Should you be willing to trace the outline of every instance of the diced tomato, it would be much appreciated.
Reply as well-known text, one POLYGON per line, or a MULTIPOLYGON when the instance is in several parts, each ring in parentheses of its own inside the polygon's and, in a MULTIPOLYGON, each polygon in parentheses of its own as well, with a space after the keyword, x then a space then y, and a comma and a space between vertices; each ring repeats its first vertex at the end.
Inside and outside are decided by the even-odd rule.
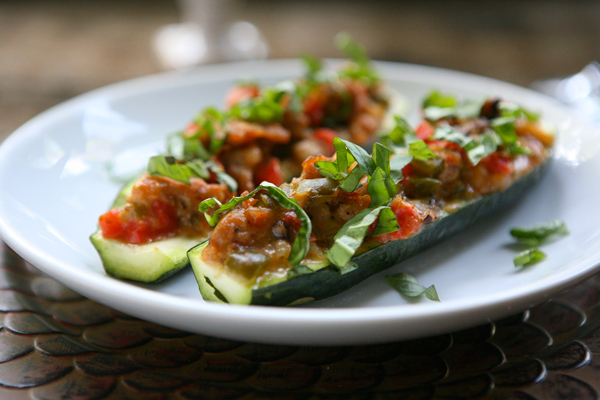
POLYGON ((104 237, 121 240, 126 243, 135 244, 142 244, 165 237, 176 231, 178 227, 177 216, 175 211, 172 205, 166 202, 155 200, 151 206, 151 212, 145 218, 141 219, 121 220, 121 210, 114 209, 102 215, 99 219, 99 224, 104 237))
POLYGON ((148 221, 144 220, 132 220, 123 222, 124 230, 121 238, 124 242, 132 244, 141 244, 146 243, 150 241, 152 236, 152 229, 148 221))
POLYGON ((333 143, 333 139, 338 136, 335 131, 331 129, 325 128, 319 128, 314 131, 313 136, 325 145, 327 149, 327 156, 334 154, 335 150, 333 143))
POLYGON ((123 230, 123 226, 120 219, 120 209, 113 209, 100 216, 99 220, 99 224, 102 234, 106 238, 118 238, 122 234, 123 230))
POLYGON ((301 176, 302 179, 310 179, 321 178, 322 176, 314 164, 319 161, 332 161, 333 159, 332 157, 328 157, 321 154, 315 157, 308 157, 302 164, 302 168, 303 170, 301 176))
POLYGON ((393 240, 404 239, 418 232, 422 224, 422 219, 415 206, 406 202, 400 196, 396 196, 392 202, 391 207, 392 210, 396 216, 400 229, 394 232, 389 233, 377 236, 376 239, 382 243, 386 243, 393 240))
POLYGON ((480 161, 486 168, 488 172, 493 174, 495 173, 505 175, 512 173, 512 162, 510 157, 497 152, 495 152, 486 157, 480 161))
POLYGON ((255 205, 258 201, 256 198, 253 197, 246 200, 247 201, 242 202, 242 206, 243 208, 247 208, 255 205))
POLYGON ((275 157, 271 157, 268 161, 260 163, 256 168, 254 172, 254 182, 257 186, 264 181, 270 182, 277 186, 281 185, 284 181, 283 175, 281 170, 280 161, 275 157))
POLYGON ((425 121, 423 121, 417 128, 415 132, 416 136, 420 139, 423 140, 431 137, 434 133, 434 128, 429 122, 425 121))
POLYGON ((413 168, 411 164, 409 163, 402 169, 403 181, 412 176, 413 172, 413 168))
POLYGON ((191 137, 193 136, 199 131, 200 127, 195 121, 190 122, 188 125, 185 129, 183 135, 185 137, 191 137))
POLYGON ((294 240, 296 236, 302 225, 302 223, 295 213, 290 210, 284 213, 281 217, 281 221, 282 220, 289 231, 290 235, 289 235, 292 240, 294 240))
POLYGON ((155 231, 159 234, 163 233, 164 234, 170 233, 177 228, 177 216, 173 206, 169 203, 159 200, 155 200, 152 204, 152 213, 151 218, 153 219, 155 231))
POLYGON ((318 126, 322 125, 323 120, 325 116, 324 106, 320 100, 317 90, 309 95, 306 99, 303 104, 304 112, 308 117, 310 121, 310 126, 318 126))
POLYGON ((225 104, 226 108, 230 108, 237 104, 255 97, 259 96, 260 91, 258 85, 247 84, 249 85, 239 85, 234 87, 230 89, 226 97, 225 104))
POLYGON ((268 222, 270 214, 271 216, 272 211, 266 208, 260 207, 252 207, 247 209, 246 209, 244 213, 247 219, 249 224, 255 227, 264 227, 268 222))

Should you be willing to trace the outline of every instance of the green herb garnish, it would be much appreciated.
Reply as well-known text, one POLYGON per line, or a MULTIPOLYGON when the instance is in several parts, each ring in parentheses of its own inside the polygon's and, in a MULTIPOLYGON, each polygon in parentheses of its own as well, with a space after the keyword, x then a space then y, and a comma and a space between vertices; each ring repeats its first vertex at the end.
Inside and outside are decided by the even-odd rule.
POLYGON ((479 116, 485 100, 473 99, 467 99, 466 101, 460 102, 453 106, 428 105, 424 109, 424 115, 427 120, 434 122, 441 119, 454 117, 459 118, 475 118, 479 116))
POLYGON ((500 140, 491 131, 485 133, 477 140, 462 133, 447 124, 446 126, 436 127, 432 138, 436 140, 446 140, 457 144, 463 148, 472 164, 476 165, 485 157, 495 152, 500 140))
POLYGON ((389 282, 392 287, 402 295, 411 298, 415 298, 424 295, 430 300, 440 302, 440 300, 434 285, 427 287, 425 287, 418 283, 415 277, 405 273, 401 273, 393 275, 387 276, 384 278, 389 282))
POLYGON ((418 139, 415 132, 405 120, 399 116, 394 116, 396 124, 392 130, 379 136, 382 143, 391 148, 396 155, 403 155, 407 153, 415 159, 422 161, 437 157, 428 147, 426 143, 422 140, 418 139))
POLYGON ((215 154, 225 142, 224 131, 224 127, 228 117, 227 112, 222 112, 214 108, 206 108, 199 114, 194 121, 198 127, 196 131, 192 134, 180 132, 170 136, 167 140, 167 153, 179 160, 197 159, 208 160, 212 154, 215 154), (201 140, 203 137, 208 144, 208 149, 204 146, 201 140))
POLYGON ((309 240, 312 229, 312 224, 310 218, 300 206, 295 199, 288 197, 283 190, 268 182, 263 182, 251 192, 244 196, 232 198, 228 203, 222 204, 215 198, 211 198, 203 201, 199 206, 199 211, 203 212, 207 220, 211 226, 215 226, 224 213, 233 209, 240 204, 253 197, 259 192, 263 190, 268 192, 271 197, 279 203, 282 207, 294 211, 296 215, 301 222, 301 226, 293 243, 289 257, 289 261, 292 266, 299 265, 302 260, 309 251, 309 240), (214 207, 219 207, 210 215, 207 211, 214 207))
POLYGON ((189 185, 190 183, 190 178, 195 177, 206 179, 210 176, 210 174, 207 168, 201 160, 185 162, 178 162, 174 157, 166 156, 155 156, 150 158, 147 167, 146 172, 151 175, 164 176, 189 185))
POLYGON ((540 251, 536 248, 532 248, 524 251, 515 256, 513 259, 515 267, 519 267, 521 266, 526 267, 532 265, 541 261, 546 258, 546 254, 540 251))
POLYGON ((570 234, 565 222, 558 220, 548 222, 526 227, 512 228, 510 234, 521 244, 531 247, 515 256, 513 259, 515 267, 523 266, 525 267, 541 261, 546 258, 545 254, 537 249, 538 246, 548 242, 557 236, 564 236, 570 234))
POLYGON ((501 117, 510 117, 519 118, 523 117, 530 121, 534 122, 539 121, 540 115, 539 113, 535 113, 520 106, 514 103, 509 102, 505 101, 501 101, 498 107, 500 111, 501 117))
POLYGON ((335 161, 320 161, 315 164, 322 176, 339 181, 339 186, 342 190, 355 191, 363 176, 367 175, 367 190, 371 197, 371 202, 368 208, 362 210, 344 224, 334 237, 334 242, 332 246, 326 253, 329 260, 343 273, 353 269, 351 259, 364 240, 369 228, 373 223, 377 222, 372 236, 393 232, 399 229, 398 223, 394 213, 389 206, 392 200, 398 192, 397 185, 402 178, 402 168, 412 160, 412 155, 396 156, 389 162, 393 152, 385 146, 379 143, 374 144, 372 157, 363 149, 355 144, 335 137, 334 142, 337 157, 335 161), (356 166, 348 173, 348 167, 355 162, 356 166))
POLYGON ((434 91, 430 92, 428 96, 423 100, 422 104, 422 108, 425 109, 432 106, 442 108, 452 108, 457 106, 459 102, 455 96, 451 95, 443 94, 435 89, 434 91))
POLYGON ((371 85, 378 82, 380 79, 379 75, 376 70, 372 67, 370 60, 363 46, 353 41, 350 35, 345 32, 341 32, 335 36, 335 42, 338 48, 350 58, 354 62, 344 65, 343 67, 338 73, 340 78, 347 78, 361 80, 368 85, 371 85))
POLYGON ((153 156, 149 161, 146 170, 149 175, 164 176, 186 184, 190 185, 190 178, 196 177, 198 178, 207 179, 211 176, 211 172, 215 174, 219 182, 226 184, 231 192, 237 191, 238 186, 235 180, 221 169, 217 164, 212 161, 203 161, 199 159, 185 161, 181 161, 171 156, 153 156))
POLYGON ((238 118, 250 122, 262 123, 279 122, 282 120, 285 109, 281 103, 282 98, 288 92, 285 90, 277 90, 273 88, 264 91, 261 96, 245 100, 233 106, 229 111, 229 116, 233 118, 238 118))
POLYGON ((410 143, 409 148, 409 154, 413 156, 415 160, 425 161, 429 159, 435 158, 437 157, 429 148, 423 140, 420 140, 410 143))
POLYGON ((215 174, 218 182, 226 184, 228 188, 231 193, 235 193, 238 189, 238 184, 236 180, 228 174, 213 161, 208 161, 204 164, 209 170, 215 174))
POLYGON ((411 127, 406 120, 399 116, 394 116, 395 122, 394 128, 390 131, 381 135, 381 138, 384 144, 398 146, 407 147, 409 144, 418 140, 416 136, 415 132, 411 127))
POLYGON ((556 220, 527 227, 520 227, 511 229, 510 233, 519 243, 534 247, 547 242, 557 236, 565 236, 569 234, 569 231, 564 221, 556 220))
MULTIPOLYGON (((370 207, 362 210, 346 223, 337 233, 334 237, 334 242, 332 246, 326 253, 327 257, 333 264, 339 268, 344 268, 350 261, 357 249, 360 247, 369 228, 378 218, 380 213, 387 206, 381 206, 374 208, 370 207)), ((397 227, 397 221, 395 221, 397 227)))
POLYGON ((323 67, 322 60, 309 54, 307 54, 303 56, 302 55, 301 59, 306 68, 306 72, 305 76, 307 80, 312 81, 318 80, 317 79, 318 74, 322 71, 323 67))
POLYGON ((336 137, 333 140, 333 144, 336 151, 336 159, 333 161, 319 161, 315 163, 315 166, 322 176, 338 181, 341 189, 347 192, 351 192, 357 189, 361 178, 365 173, 363 169, 359 166, 348 172, 349 167, 355 160, 354 156, 348 152, 347 147, 344 141, 336 137))
MULTIPOLYGON (((455 135, 451 135, 447 140, 457 143, 466 150, 474 166, 483 158, 497 150, 497 146, 503 145, 507 153, 514 155, 531 155, 530 151, 519 142, 516 132, 515 121, 520 118, 525 118, 532 121, 537 121, 540 116, 512 103, 504 102, 499 103, 500 116, 491 120, 492 131, 484 133, 481 139, 471 141, 467 149, 465 139, 461 140, 455 135)), ((434 90, 423 102, 425 118, 434 122, 446 118, 476 118, 480 116, 485 100, 469 99, 459 103, 453 96, 444 95, 434 90)))

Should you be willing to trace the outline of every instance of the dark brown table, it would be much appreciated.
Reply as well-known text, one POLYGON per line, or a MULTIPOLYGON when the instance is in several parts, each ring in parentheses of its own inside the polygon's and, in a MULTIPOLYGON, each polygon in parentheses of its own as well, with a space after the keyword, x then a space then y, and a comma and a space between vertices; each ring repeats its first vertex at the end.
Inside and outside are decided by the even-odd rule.
POLYGON ((502 320, 444 335, 379 345, 331 347, 279 346, 237 342, 184 332, 134 318, 82 297, 36 270, 4 245, 0 246, 0 399, 245 399, 345 399, 479 399, 598 399, 600 386, 600 275, 595 276, 539 306, 502 320))

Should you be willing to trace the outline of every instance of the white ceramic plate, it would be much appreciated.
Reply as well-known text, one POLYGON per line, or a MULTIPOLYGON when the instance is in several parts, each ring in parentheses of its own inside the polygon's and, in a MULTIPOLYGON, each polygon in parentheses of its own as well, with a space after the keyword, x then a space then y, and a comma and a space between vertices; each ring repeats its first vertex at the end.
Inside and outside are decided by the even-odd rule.
POLYGON ((97 217, 109 207, 120 186, 107 175, 106 162, 115 159, 143 165, 148 155, 162 151, 165 135, 181 128, 204 106, 221 104, 228 87, 241 78, 255 78, 268 83, 302 73, 298 61, 283 60, 201 67, 189 73, 162 74, 113 85, 70 100, 41 114, 16 131, 0 147, 0 232, 5 241, 30 263, 81 294, 119 310, 144 319, 188 331, 232 339, 283 344, 316 345, 373 343, 411 338, 456 330, 502 317, 531 306, 597 271, 600 260, 600 185, 600 148, 597 128, 580 123, 573 114, 550 99, 526 89, 477 76, 426 67, 388 63, 377 64, 391 86, 405 95, 415 107, 411 120, 416 123, 418 103, 432 87, 464 97, 476 95, 501 96, 543 113, 545 119, 556 126, 560 134, 555 162, 549 176, 513 209, 484 221, 432 249, 366 281, 351 290, 332 299, 303 307, 288 308, 231 306, 203 302, 190 269, 159 285, 140 285, 107 277, 88 238, 95 229, 97 217), (571 231, 570 236, 543 247, 548 260, 522 271, 514 268, 509 228, 554 219, 565 219, 571 231), (408 303, 385 283, 384 275, 402 270, 413 273, 423 285, 436 284, 442 303, 424 300, 408 303))

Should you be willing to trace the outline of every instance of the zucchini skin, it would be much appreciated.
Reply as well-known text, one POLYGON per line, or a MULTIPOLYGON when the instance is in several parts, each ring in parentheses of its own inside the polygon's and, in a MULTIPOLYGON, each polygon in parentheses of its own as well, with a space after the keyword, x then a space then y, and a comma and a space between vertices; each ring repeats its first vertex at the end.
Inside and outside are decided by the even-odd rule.
MULTIPOLYGON (((139 245, 129 244, 113 239, 104 238, 99 226, 95 233, 90 236, 90 240, 98 253, 102 262, 103 267, 106 273, 116 278, 125 279, 148 283, 153 283, 161 281, 171 276, 188 265, 187 250, 206 239, 206 237, 186 238, 175 237, 139 245)), ((137 178, 123 186, 112 205, 110 209, 123 207, 127 203, 127 198, 137 180, 137 178)))
MULTIPOLYGON (((255 289, 247 288, 252 293, 236 297, 249 299, 243 304, 279 306, 283 306, 325 299, 347 290, 371 276, 411 257, 466 228, 482 218, 491 214, 501 212, 515 205, 531 187, 542 179, 550 169, 552 157, 517 181, 504 191, 485 196, 466 205, 451 214, 446 215, 432 223, 424 226, 419 233, 403 240, 396 240, 374 248, 352 259, 358 268, 343 275, 330 265, 314 272, 306 274, 281 282, 255 289)), ((215 301, 222 301, 228 297, 221 295, 227 290, 222 290, 213 282, 208 283, 202 272, 203 263, 198 250, 191 249, 189 256, 195 275, 205 299, 215 301), (212 287, 208 292, 215 292, 204 294, 212 287)))

